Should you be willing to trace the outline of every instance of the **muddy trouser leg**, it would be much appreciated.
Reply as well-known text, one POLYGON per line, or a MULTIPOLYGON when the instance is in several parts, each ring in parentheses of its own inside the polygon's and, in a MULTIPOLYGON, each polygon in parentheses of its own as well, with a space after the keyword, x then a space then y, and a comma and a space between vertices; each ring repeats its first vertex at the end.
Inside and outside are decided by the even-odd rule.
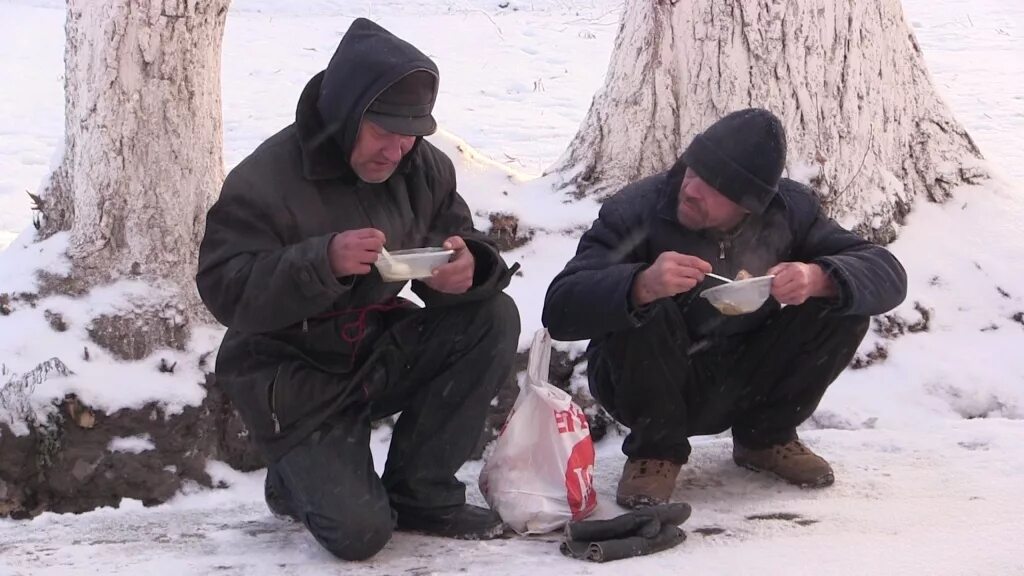
POLYGON ((734 440, 746 447, 758 449, 785 443, 796 438, 796 427, 812 415, 828 387, 850 363, 869 326, 869 318, 864 316, 843 316, 832 313, 820 302, 810 301, 802 305, 786 307, 734 350, 723 354, 715 366, 715 371, 725 390, 741 390, 737 398, 724 400, 732 407, 709 407, 709 412, 719 414, 731 412, 725 419, 731 421, 734 440))
POLYGON ((487 300, 415 312, 411 318, 400 320, 389 332, 383 345, 398 350, 405 363, 394 377, 388 376, 389 388, 373 396, 372 409, 375 418, 402 411, 393 432, 385 470, 381 478, 395 510, 449 508, 465 505, 465 487, 454 475, 469 457, 480 436, 490 403, 499 388, 511 375, 520 332, 519 313, 512 299, 503 293, 487 300))
POLYGON ((689 414, 698 398, 697 392, 706 378, 700 358, 687 354, 692 345, 683 317, 675 303, 659 303, 643 325, 611 334, 592 346, 588 353, 588 375, 591 393, 617 421, 629 427, 630 431, 623 444, 623 451, 630 459, 649 458, 685 463, 690 453, 689 435, 693 435, 689 414))

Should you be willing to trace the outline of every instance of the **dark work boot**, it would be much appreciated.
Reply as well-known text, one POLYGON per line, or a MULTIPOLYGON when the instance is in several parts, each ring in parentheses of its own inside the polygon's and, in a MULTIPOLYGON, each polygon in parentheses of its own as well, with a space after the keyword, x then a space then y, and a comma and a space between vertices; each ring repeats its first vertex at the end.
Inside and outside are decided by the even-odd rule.
POLYGON ((491 510, 467 504, 456 507, 436 509, 422 509, 408 508, 397 511, 397 529, 401 531, 412 531, 435 536, 465 540, 487 540, 497 538, 505 532, 505 526, 498 514, 491 510))

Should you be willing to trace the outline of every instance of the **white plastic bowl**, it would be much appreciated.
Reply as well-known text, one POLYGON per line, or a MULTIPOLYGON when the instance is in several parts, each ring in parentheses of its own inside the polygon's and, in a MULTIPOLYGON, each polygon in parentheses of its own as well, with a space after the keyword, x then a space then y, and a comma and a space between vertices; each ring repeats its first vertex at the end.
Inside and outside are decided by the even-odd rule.
POLYGON ((710 288, 702 292, 700 296, 705 298, 724 315, 740 315, 753 312, 761 307, 770 295, 773 275, 767 275, 733 282, 710 288))
POLYGON ((383 280, 390 282, 404 281, 431 277, 432 271, 448 262, 454 251, 436 247, 431 247, 389 252, 391 262, 380 254, 375 264, 383 280))

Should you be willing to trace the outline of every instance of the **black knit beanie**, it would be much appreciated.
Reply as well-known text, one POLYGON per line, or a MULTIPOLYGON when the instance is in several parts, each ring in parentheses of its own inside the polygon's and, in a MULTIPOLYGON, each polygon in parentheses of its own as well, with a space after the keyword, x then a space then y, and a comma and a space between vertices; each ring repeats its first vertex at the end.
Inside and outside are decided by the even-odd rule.
POLYGON ((731 113, 714 123, 702 133, 697 135, 682 155, 682 160, 707 183, 734 202, 756 214, 762 214, 778 190, 778 183, 784 168, 786 159, 786 140, 784 128, 778 118, 766 109, 750 108, 731 113))

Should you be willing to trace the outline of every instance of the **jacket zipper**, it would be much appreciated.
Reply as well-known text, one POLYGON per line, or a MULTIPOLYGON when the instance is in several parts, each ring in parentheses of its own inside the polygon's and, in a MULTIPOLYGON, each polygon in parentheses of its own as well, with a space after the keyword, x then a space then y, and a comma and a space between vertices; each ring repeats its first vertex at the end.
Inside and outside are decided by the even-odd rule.
POLYGON ((727 257, 727 249, 731 249, 732 245, 732 241, 736 239, 742 232, 749 221, 749 215, 744 217, 742 221, 730 232, 726 236, 719 238, 719 259, 724 261, 727 257))
POLYGON ((274 430, 275 434, 280 434, 281 430, 280 422, 277 414, 276 403, 276 390, 280 369, 280 365, 271 384, 270 400, 271 414, 272 421, 274 425, 274 430))
POLYGON ((302 332, 304 333, 308 333, 308 318, 304 318, 302 324, 302 332))

